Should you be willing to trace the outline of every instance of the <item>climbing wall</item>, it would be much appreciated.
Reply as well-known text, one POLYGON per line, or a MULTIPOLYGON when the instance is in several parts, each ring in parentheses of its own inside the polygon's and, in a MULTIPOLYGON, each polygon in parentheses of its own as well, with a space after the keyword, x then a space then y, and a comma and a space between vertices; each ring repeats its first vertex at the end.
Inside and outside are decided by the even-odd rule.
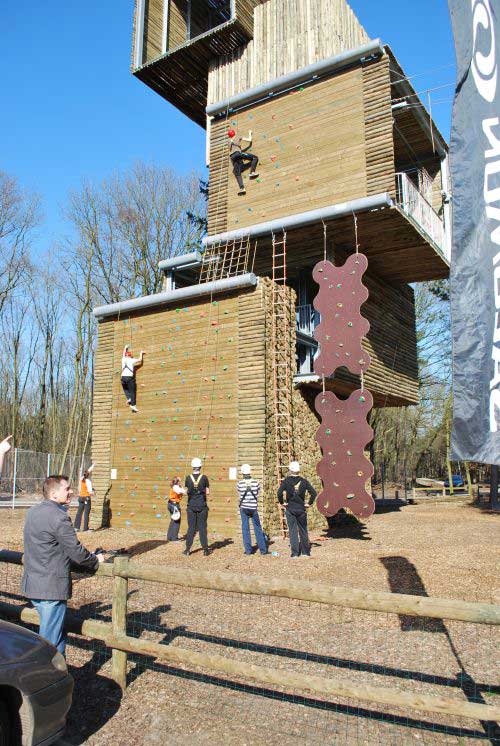
POLYGON ((362 68, 341 72, 334 77, 307 87, 301 87, 281 96, 253 106, 212 124, 209 193, 209 234, 230 230, 364 196, 366 192, 365 122, 362 68), (247 194, 239 197, 224 141, 228 127, 233 127, 239 135, 246 137, 250 128, 253 132, 252 150, 259 158, 259 179, 248 181, 248 171, 244 176, 247 194))
MULTIPOLYGON (((116 470, 116 479, 110 480, 108 475, 110 521, 112 526, 165 530, 168 523, 166 499, 171 478, 176 475, 183 477, 190 471, 190 459, 195 456, 203 458, 212 489, 210 528, 216 531, 227 531, 236 521, 234 481, 229 479, 229 468, 238 464, 238 296, 223 297, 176 308, 158 308, 113 321, 112 394, 109 467, 116 470), (134 415, 127 406, 120 384, 121 353, 125 344, 129 344, 135 356, 144 348, 144 363, 137 373, 138 394, 137 401, 139 412, 134 415)), ((107 337, 99 340, 99 345, 110 345, 107 337)), ((99 462, 99 454, 94 446, 94 458, 99 462)), ((100 418, 98 402, 95 418, 100 418)))
POLYGON ((361 314, 361 307, 368 298, 368 291, 361 281, 369 263, 365 255, 356 253, 348 257, 343 267, 337 267, 326 259, 318 263, 313 270, 313 277, 320 287, 313 305, 321 315, 321 321, 315 331, 315 337, 320 344, 320 352, 315 361, 315 372, 323 377, 323 390, 316 398, 315 407, 322 420, 315 439, 322 449, 322 458, 316 467, 323 484, 323 489, 317 501, 319 511, 327 517, 333 516, 342 508, 347 508, 358 517, 368 517, 374 512, 375 504, 367 488, 367 481, 373 474, 373 467, 365 453, 366 446, 373 439, 373 432, 367 422, 367 416, 373 405, 372 395, 364 386, 364 374, 370 363, 370 358, 362 346, 362 340, 369 330, 369 323, 361 314), (325 379, 342 367, 361 377, 361 388, 352 392, 348 399, 342 401, 333 392, 325 390, 325 379))

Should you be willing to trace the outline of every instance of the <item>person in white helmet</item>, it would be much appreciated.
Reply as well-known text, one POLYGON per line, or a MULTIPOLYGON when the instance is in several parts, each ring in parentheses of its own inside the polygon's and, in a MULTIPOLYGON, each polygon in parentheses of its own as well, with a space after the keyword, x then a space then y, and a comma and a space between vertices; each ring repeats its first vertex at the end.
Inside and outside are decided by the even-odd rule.
POLYGON ((242 528, 242 536, 244 549, 244 553, 248 555, 252 554, 252 548, 250 526, 250 519, 252 522, 256 541, 261 555, 268 554, 267 545, 261 525, 258 510, 258 498, 260 491, 260 483, 251 477, 251 468, 249 464, 243 464, 240 470, 243 477, 236 484, 239 500, 239 506, 242 528))
POLYGON ((198 531, 204 555, 209 555, 207 532, 207 524, 208 512, 207 497, 209 494, 209 481, 207 477, 201 473, 202 463, 201 459, 197 458, 193 458, 191 462, 192 473, 186 477, 185 484, 188 496, 187 507, 188 530, 186 537, 186 548, 183 554, 189 556, 191 548, 196 532, 198 531))
POLYGON ((307 511, 314 503, 317 493, 309 481, 300 475, 300 464, 296 461, 292 461, 289 466, 290 473, 281 483, 277 494, 280 505, 285 506, 285 514, 288 526, 292 559, 299 556, 310 556, 310 545, 307 524, 307 511), (309 496, 308 505, 305 501, 307 492, 309 496))

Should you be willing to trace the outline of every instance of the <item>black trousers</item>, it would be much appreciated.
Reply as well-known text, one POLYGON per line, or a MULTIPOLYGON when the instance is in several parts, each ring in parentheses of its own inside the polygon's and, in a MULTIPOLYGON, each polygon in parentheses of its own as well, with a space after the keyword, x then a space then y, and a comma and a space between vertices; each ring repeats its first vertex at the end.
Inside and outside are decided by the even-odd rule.
POLYGON ((131 376, 132 377, 122 377, 121 380, 122 387, 126 397, 130 404, 130 405, 135 406, 136 404, 136 395, 137 387, 135 377, 131 376))
POLYGON ((76 530, 80 530, 81 524, 82 514, 83 516, 83 529, 84 531, 88 530, 89 518, 91 507, 91 498, 79 498, 77 512, 75 517, 74 526, 76 530))
POLYGON ((258 163, 258 157, 250 153, 236 153, 231 156, 231 160, 233 165, 233 172, 241 190, 245 187, 241 176, 242 172, 250 168, 250 173, 254 173, 258 163))
POLYGON ((301 554, 308 555, 310 554, 310 544, 308 535, 307 520, 307 514, 305 511, 297 515, 292 514, 287 508, 286 513, 286 517, 289 533, 291 552, 291 556, 297 556, 301 554))
POLYGON ((208 506, 199 511, 194 511, 188 505, 187 509, 188 529, 186 537, 186 550, 190 550, 196 533, 198 530, 201 545, 203 549, 208 549, 207 530, 208 506))
MULTIPOLYGON (((181 519, 174 521, 172 516, 170 522, 168 529, 167 536, 167 541, 177 541, 179 533, 180 527, 181 519)), ((169 500, 167 506, 170 514, 172 515, 175 507, 179 507, 178 508, 180 512, 180 505, 169 500)))

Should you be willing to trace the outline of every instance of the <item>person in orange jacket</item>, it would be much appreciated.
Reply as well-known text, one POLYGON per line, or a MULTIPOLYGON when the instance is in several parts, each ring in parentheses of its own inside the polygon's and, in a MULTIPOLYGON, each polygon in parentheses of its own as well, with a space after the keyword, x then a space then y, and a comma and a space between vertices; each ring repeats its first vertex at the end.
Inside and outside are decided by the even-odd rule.
POLYGON ((180 477, 174 477, 171 483, 168 502, 167 506, 170 514, 171 518, 167 534, 167 542, 180 540, 178 538, 181 520, 180 502, 183 495, 185 495, 187 490, 179 484, 181 483, 180 477))
POLYGON ((80 531, 82 517, 83 515, 83 531, 88 531, 89 525, 89 516, 91 508, 91 500, 93 493, 94 495, 93 486, 90 477, 94 465, 92 464, 88 469, 84 471, 80 479, 79 489, 78 506, 77 512, 75 518, 74 527, 76 531, 80 531))

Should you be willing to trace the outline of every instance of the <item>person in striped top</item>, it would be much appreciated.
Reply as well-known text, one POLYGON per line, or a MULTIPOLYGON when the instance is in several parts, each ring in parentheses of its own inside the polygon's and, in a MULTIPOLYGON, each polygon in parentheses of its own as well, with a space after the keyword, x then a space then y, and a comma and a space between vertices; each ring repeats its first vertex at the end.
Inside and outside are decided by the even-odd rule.
POLYGON ((239 480, 236 485, 239 498, 239 506, 242 528, 242 533, 244 553, 248 555, 252 554, 252 546, 250 528, 250 520, 252 521, 255 537, 259 550, 262 555, 268 554, 268 550, 267 545, 261 525, 258 510, 258 498, 260 491, 260 486, 259 482, 251 477, 251 468, 249 464, 242 464, 241 469, 242 479, 239 480))

